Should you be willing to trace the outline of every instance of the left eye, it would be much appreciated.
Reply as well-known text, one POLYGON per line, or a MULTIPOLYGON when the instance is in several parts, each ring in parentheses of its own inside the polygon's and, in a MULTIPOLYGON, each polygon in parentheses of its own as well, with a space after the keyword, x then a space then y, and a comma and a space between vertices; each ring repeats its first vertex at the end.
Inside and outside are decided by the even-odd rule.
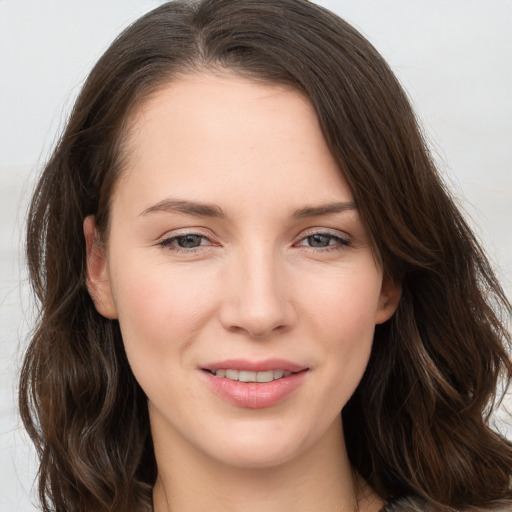
POLYGON ((313 234, 306 237, 301 240, 298 245, 303 246, 314 248, 326 248, 343 245, 345 246, 349 245, 349 241, 345 239, 340 236, 324 233, 316 233, 318 234, 313 234))

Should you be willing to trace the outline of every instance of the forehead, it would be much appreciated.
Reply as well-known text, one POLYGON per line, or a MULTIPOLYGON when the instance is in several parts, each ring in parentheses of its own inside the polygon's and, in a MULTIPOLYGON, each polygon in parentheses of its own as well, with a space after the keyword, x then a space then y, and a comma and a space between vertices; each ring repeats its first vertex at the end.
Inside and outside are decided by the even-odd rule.
POLYGON ((297 136, 299 130, 313 142, 324 142, 319 130, 316 115, 307 97, 297 90, 286 86, 269 84, 243 78, 230 72, 222 75, 204 72, 180 76, 154 92, 129 115, 127 126, 127 139, 130 156, 137 157, 140 149, 149 151, 162 142, 181 146, 184 151, 194 144, 206 147, 210 144, 243 148, 248 144, 262 143, 272 128, 281 130, 280 138, 297 136), (296 123, 300 119, 300 128, 296 123))
POLYGON ((141 201, 147 196, 193 194, 195 200, 222 201, 242 193, 260 194, 269 198, 279 194, 283 196, 294 194, 297 201, 311 202, 313 192, 319 202, 340 199, 340 193, 349 199, 350 193, 324 139, 314 109, 306 97, 298 91, 281 86, 264 84, 231 75, 223 76, 203 73, 183 76, 160 89, 139 106, 129 119, 126 143, 126 163, 121 182, 131 182, 131 187, 141 201))

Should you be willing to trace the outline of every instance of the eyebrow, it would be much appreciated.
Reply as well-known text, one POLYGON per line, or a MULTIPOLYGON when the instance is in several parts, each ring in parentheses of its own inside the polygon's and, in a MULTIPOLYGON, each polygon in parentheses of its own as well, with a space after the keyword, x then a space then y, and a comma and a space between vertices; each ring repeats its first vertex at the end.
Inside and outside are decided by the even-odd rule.
POLYGON ((164 199, 158 203, 144 210, 140 215, 145 215, 154 212, 174 212, 203 217, 208 217, 225 218, 226 216, 222 209, 216 205, 212 204, 173 199, 164 199))
MULTIPOLYGON (((142 216, 154 212, 177 212, 195 216, 219 218, 226 218, 227 216, 223 210, 218 206, 214 204, 174 199, 165 199, 144 210, 140 215, 142 216)), ((335 214, 357 209, 356 202, 338 202, 325 204, 314 206, 306 206, 297 210, 292 213, 292 218, 301 219, 326 215, 335 214)))

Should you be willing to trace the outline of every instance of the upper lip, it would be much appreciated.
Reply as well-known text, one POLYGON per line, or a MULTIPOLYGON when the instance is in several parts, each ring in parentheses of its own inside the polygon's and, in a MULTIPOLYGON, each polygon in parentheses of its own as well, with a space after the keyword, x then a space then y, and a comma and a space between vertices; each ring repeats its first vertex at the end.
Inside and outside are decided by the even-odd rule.
POLYGON ((221 369, 234 369, 248 371, 260 372, 274 370, 282 370, 294 373, 302 371, 307 369, 307 367, 287 360, 275 358, 262 360, 234 359, 229 359, 211 363, 201 367, 202 369, 212 371, 212 372, 221 369))

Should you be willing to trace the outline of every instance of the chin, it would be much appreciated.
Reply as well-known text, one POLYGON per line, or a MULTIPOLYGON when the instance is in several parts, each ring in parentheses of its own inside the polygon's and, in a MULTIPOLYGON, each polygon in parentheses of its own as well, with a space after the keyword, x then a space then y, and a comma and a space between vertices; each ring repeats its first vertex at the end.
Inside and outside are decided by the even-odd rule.
POLYGON ((264 469, 281 466, 293 460, 297 454, 293 452, 289 452, 277 449, 273 450, 265 450, 246 448, 240 447, 218 456, 226 465, 243 469, 251 470, 264 469))
POLYGON ((255 432, 242 434, 238 433, 227 436, 217 442, 210 452, 210 456, 230 466, 248 469, 261 469, 281 466, 298 457, 306 451, 311 443, 301 435, 293 436, 288 430, 287 435, 280 436, 276 431, 266 433, 255 428, 255 432))

